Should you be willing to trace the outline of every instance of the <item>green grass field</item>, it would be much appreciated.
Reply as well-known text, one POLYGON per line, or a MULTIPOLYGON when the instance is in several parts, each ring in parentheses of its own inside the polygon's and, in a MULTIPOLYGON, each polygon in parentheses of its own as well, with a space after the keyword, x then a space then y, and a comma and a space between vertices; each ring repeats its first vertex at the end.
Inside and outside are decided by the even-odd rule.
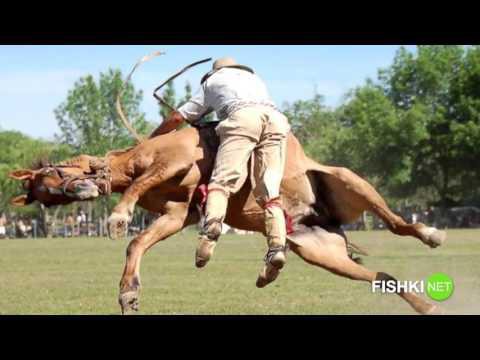
MULTIPOLYGON (((142 262, 142 289, 139 314, 415 314, 397 295, 372 294, 369 284, 357 282, 342 278, 305 263, 293 253, 289 253, 288 264, 279 278, 265 289, 256 289, 255 283, 266 245, 262 236, 225 235, 221 239, 214 258, 206 268, 199 270, 194 267, 195 232, 187 231, 158 244, 147 253, 142 262)), ((0 240, 0 314, 120 314, 117 300, 119 279, 123 269, 126 241, 114 242, 104 238, 70 238, 56 239, 0 240)), ((370 251, 370 256, 364 258, 364 263, 369 269, 387 272, 402 280, 421 280, 436 272, 443 272, 453 277, 455 284, 454 296, 441 304, 449 314, 480 314, 480 230, 449 230, 447 242, 440 248, 431 250, 414 238, 399 237, 384 231, 349 233, 349 238, 370 251)))

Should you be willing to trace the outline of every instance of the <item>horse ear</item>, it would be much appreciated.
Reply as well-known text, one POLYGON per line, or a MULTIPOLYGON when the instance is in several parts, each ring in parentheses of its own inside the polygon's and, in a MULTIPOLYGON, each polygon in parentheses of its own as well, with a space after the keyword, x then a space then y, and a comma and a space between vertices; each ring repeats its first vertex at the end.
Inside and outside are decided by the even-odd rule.
POLYGON ((26 169, 22 169, 20 170, 16 170, 12 172, 9 173, 9 177, 10 177, 16 180, 32 180, 34 177, 34 171, 26 169))
POLYGON ((19 207, 25 206, 31 203, 31 201, 29 201, 28 196, 24 194, 25 195, 20 195, 11 199, 10 202, 10 204, 14 206, 19 207))

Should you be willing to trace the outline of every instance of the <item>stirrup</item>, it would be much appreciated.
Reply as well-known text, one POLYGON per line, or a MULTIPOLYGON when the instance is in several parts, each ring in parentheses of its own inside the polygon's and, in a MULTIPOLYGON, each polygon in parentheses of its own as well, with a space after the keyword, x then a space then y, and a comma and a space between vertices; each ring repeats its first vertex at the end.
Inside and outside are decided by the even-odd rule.
POLYGON ((267 264, 270 264, 276 268, 281 269, 285 264, 286 250, 286 246, 275 246, 268 249, 267 253, 264 258, 264 262, 267 264), (281 252, 283 253, 283 259, 282 259, 275 261, 274 257, 281 252))

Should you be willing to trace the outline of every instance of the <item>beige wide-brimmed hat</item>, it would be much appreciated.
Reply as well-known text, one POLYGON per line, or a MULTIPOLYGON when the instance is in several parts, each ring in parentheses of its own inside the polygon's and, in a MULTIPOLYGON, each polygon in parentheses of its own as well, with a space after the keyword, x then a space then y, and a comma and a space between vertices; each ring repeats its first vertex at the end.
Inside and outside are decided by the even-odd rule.
POLYGON ((212 75, 219 70, 223 68, 236 68, 241 69, 247 71, 251 73, 255 73, 254 72, 250 67, 243 65, 237 63, 236 60, 230 57, 224 57, 218 59, 214 62, 212 66, 212 70, 206 74, 202 77, 201 82, 202 83, 208 78, 212 75))

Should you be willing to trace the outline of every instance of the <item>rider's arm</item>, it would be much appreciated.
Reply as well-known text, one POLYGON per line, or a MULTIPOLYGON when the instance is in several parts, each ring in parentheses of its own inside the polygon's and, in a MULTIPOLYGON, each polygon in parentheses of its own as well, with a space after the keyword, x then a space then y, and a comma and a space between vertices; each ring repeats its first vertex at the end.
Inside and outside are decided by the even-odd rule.
POLYGON ((161 125, 154 130, 150 136, 150 138, 164 134, 168 133, 178 128, 185 120, 183 116, 177 111, 172 111, 168 116, 161 124, 161 125))
POLYGON ((162 123, 150 136, 149 138, 164 134, 176 129, 185 121, 191 124, 194 123, 210 112, 212 110, 206 105, 204 93, 204 89, 200 87, 200 90, 196 93, 194 97, 189 100, 176 111, 172 111, 168 116, 162 123))

